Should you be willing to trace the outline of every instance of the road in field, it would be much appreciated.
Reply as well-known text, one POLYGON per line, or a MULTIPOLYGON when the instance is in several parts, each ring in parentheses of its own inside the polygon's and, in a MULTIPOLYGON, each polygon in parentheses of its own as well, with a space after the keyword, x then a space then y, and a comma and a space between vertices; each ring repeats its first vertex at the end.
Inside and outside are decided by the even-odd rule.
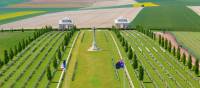
POLYGON ((26 19, 1 25, 0 24, 0 29, 3 29, 8 30, 13 28, 15 29, 19 29, 23 28, 28 29, 39 28, 49 25, 53 26, 54 28, 58 28, 58 21, 63 18, 66 17, 68 17, 72 19, 75 25, 77 25, 77 27, 84 28, 90 28, 95 26, 96 27, 100 28, 111 27, 113 24, 114 26, 114 19, 118 18, 118 17, 122 16, 129 19, 131 21, 133 20, 140 11, 143 8, 115 8, 111 9, 105 9, 89 10, 71 11, 59 12, 55 13, 51 13, 26 19))
MULTIPOLYGON (((97 31, 97 35, 96 37, 97 41, 97 45, 101 48, 101 50, 96 52, 92 52, 88 51, 88 49, 91 45, 92 41, 92 32, 90 31, 81 31, 81 33, 78 39, 75 47, 72 54, 72 58, 69 64, 69 67, 66 74, 65 79, 63 83, 63 88, 95 88, 123 88, 124 84, 123 83, 124 78, 123 70, 115 70, 115 63, 120 59, 118 55, 117 50, 115 47, 114 43, 113 43, 109 33, 105 31, 97 31)), ((130 87, 129 86, 128 81, 129 80, 125 79, 125 84, 126 88, 130 87)))

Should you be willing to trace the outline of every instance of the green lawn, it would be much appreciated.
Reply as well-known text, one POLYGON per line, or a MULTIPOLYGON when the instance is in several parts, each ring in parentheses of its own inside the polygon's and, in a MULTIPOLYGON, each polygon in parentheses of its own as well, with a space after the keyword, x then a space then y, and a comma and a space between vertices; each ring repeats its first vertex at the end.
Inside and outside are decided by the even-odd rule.
POLYGON ((193 54, 193 55, 199 59, 200 57, 200 49, 199 51, 200 47, 199 45, 200 43, 200 38, 199 40, 200 34, 200 32, 189 32, 181 31, 183 32, 180 31, 176 32, 178 31, 174 31, 170 32, 176 37, 178 43, 182 45, 184 48, 188 49, 189 52, 193 54))
MULTIPOLYGON (((19 88, 26 87, 24 88, 31 87, 39 87, 41 88, 47 87, 50 82, 47 80, 46 73, 47 66, 51 65, 50 66, 52 71, 52 73, 55 71, 58 71, 53 68, 52 61, 55 57, 57 54, 57 50, 61 48, 59 47, 62 46, 63 40, 65 35, 67 35, 67 32, 62 32, 52 31, 54 32, 49 32, 44 34, 40 37, 35 40, 29 45, 28 45, 24 51, 25 52, 20 52, 17 56, 13 58, 13 60, 8 63, 13 65, 12 66, 6 65, 2 66, 4 67, 0 69, 0 71, 2 74, 0 77, 0 87, 3 88, 15 87, 19 88), (42 83, 42 87, 41 86, 42 83)), ((68 49, 67 48, 66 53, 67 55, 68 53, 67 54, 68 49)), ((65 53, 62 54, 65 55, 65 53)))
MULTIPOLYGON (((89 52, 88 49, 91 45, 92 41, 92 32, 90 31, 81 31, 81 33, 77 41, 75 49, 73 51, 72 58, 69 64, 69 67, 66 75, 67 75, 63 83, 63 88, 69 87, 72 88, 95 88, 119 88, 123 87, 123 70, 119 70, 118 72, 119 76, 117 76, 116 77, 115 70, 113 64, 114 63, 116 63, 119 59, 119 57, 113 41, 110 36, 110 35, 109 31, 97 31, 96 34, 97 45, 101 48, 101 50, 97 52, 89 52), (75 75, 75 80, 73 81, 71 80, 73 73, 74 69, 74 65, 77 60, 78 63, 75 75), (114 62, 112 62, 112 57, 114 60, 114 62)), ((128 87, 128 83, 126 79, 126 87, 128 87)))
MULTIPOLYGON (((70 50, 72 48, 72 54, 71 58, 69 61, 64 79, 61 86, 64 88, 68 87, 73 88, 122 88, 124 85, 124 70, 121 69, 116 71, 115 67, 115 63, 121 59, 118 52, 117 47, 118 46, 121 53, 127 69, 129 73, 131 79, 135 88, 152 88, 159 87, 163 88, 167 87, 171 88, 175 87, 186 88, 184 87, 193 88, 198 88, 200 85, 200 80, 196 75, 180 62, 170 53, 162 49, 157 42, 151 39, 145 35, 136 31, 121 31, 121 33, 131 46, 138 57, 139 65, 143 66, 145 70, 144 77, 144 81, 138 81, 138 70, 134 70, 132 66, 132 61, 128 59, 126 54, 117 37, 112 31, 104 30, 96 30, 96 36, 97 44, 101 50, 96 52, 91 52, 87 50, 91 46, 92 40, 92 31, 85 30, 81 30, 78 35, 78 32, 75 33, 65 51, 62 52, 62 61, 67 58, 70 50), (76 37, 77 36, 78 36, 73 48, 72 47, 72 43, 76 37), (74 74, 74 80, 71 79, 74 74), (115 45, 114 39, 117 43, 115 45), (73 69, 76 67, 77 65, 77 69, 73 69)), ((47 87, 54 88, 57 86, 59 78, 61 74, 60 66, 56 69, 53 68, 52 62, 56 54, 57 56, 57 51, 61 45, 64 37, 68 32, 64 32, 53 31, 44 34, 38 38, 28 45, 24 51, 20 53, 16 56, 9 63, 9 65, 4 65, 0 70, 1 75, 0 78, 0 87, 3 88, 17 87, 15 88, 29 87, 33 88, 34 87, 43 88, 47 87), (47 80, 46 72, 47 66, 51 66, 52 73, 55 72, 55 73, 51 82, 47 80), (13 66, 8 66, 11 64, 13 66)), ((199 33, 197 32, 188 32, 191 36, 197 38, 193 40, 198 41, 199 33)), ((126 88, 129 88, 128 79, 125 76, 125 84, 126 88)), ((184 33, 178 32, 180 35, 184 36, 184 33)), ((195 46, 198 47, 197 43, 195 46)))
POLYGON ((147 78, 152 80, 153 81, 145 82, 146 81, 143 82, 144 86, 148 88, 156 87, 180 87, 182 88, 187 87, 194 88, 198 88, 199 84, 199 80, 192 71, 191 71, 185 66, 180 62, 168 52, 166 51, 164 52, 156 42, 143 34, 140 33, 135 31, 123 31, 122 34, 123 34, 125 38, 133 48, 135 52, 138 56, 138 60, 140 61, 140 65, 141 65, 145 68, 146 74, 144 75, 149 77, 147 78), (149 85, 150 83, 151 85, 151 86, 149 85), (142 51, 139 50, 141 49, 142 51))
POLYGON ((4 50, 10 50, 10 48, 13 48, 13 50, 15 46, 18 45, 19 41, 22 41, 24 39, 30 37, 28 36, 32 37, 33 36, 33 32, 35 31, 25 31, 23 32, 19 31, 16 31, 12 32, 0 32, 0 56, 1 60, 4 56, 3 57, 4 53, 4 50))

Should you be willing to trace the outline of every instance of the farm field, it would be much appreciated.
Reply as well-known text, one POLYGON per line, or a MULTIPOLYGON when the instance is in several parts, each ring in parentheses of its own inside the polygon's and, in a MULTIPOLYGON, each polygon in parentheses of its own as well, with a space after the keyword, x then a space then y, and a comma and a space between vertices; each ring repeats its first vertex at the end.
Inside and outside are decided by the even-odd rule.
MULTIPOLYGON (((185 30, 189 31, 192 30, 199 31, 200 18, 197 14, 187 7, 187 6, 191 6, 196 5, 198 6, 200 2, 196 0, 166 0, 150 0, 150 2, 158 3, 161 6, 156 7, 146 8, 143 9, 132 22, 132 24, 130 24, 130 27, 134 27, 139 24, 140 25, 148 26, 153 29, 161 30, 163 29, 175 31, 178 30, 185 30)), ((144 1, 146 0, 141 0, 141 2, 144 1)))
MULTIPOLYGON (((13 86, 18 88, 25 87, 35 87, 44 86, 39 88, 43 88, 46 87, 51 83, 47 80, 46 71, 47 67, 50 66, 51 70, 56 73, 57 69, 54 69, 52 63, 55 58, 56 58, 57 52, 62 44, 64 39, 64 36, 67 35, 67 32, 62 32, 52 31, 54 32, 49 32, 42 35, 42 36, 35 40, 30 44, 20 53, 17 56, 13 58, 13 60, 8 63, 10 65, 4 65, 0 70, 1 75, 0 78, 1 79, 0 84, 1 88, 6 88, 13 87, 13 86), (13 66, 8 66, 11 65, 13 66)), ((68 50, 71 47, 65 49, 67 50, 63 52, 62 51, 63 55, 68 54, 68 50)))
POLYGON ((145 77, 147 77, 148 78, 150 82, 145 82, 145 79, 144 82, 142 84, 146 87, 152 86, 149 88, 156 87, 180 87, 184 88, 188 87, 193 88, 198 88, 199 84, 200 86, 199 79, 199 78, 195 76, 195 74, 190 71, 187 67, 182 65, 178 60, 167 51, 166 51, 162 48, 153 40, 143 34, 140 33, 135 31, 124 31, 121 33, 125 38, 131 45, 138 57, 139 63, 141 65, 145 68, 145 77))
POLYGON ((2 14, 0 16, 0 20, 4 20, 18 17, 27 15, 36 14, 40 14, 38 13, 42 14, 40 13, 45 13, 45 11, 22 11, 18 12, 14 12, 12 13, 2 14))
POLYGON ((190 32, 186 31, 188 32, 184 31, 177 31, 179 32, 175 31, 170 32, 176 37, 177 42, 185 48, 196 57, 197 57, 198 60, 200 57, 200 53, 198 52, 200 52, 199 50, 200 46, 199 48, 199 43, 200 39, 199 41, 200 33, 200 32, 190 32))
POLYGON ((112 6, 123 5, 135 3, 135 1, 131 0, 83 0, 85 1, 81 0, 29 0, 29 1, 21 3, 8 5, 7 7, 10 8, 86 8, 90 7, 88 8, 104 7, 112 6))
POLYGON ((76 8, 0 8, 0 13, 4 19, 1 19, 0 21, 0 25, 15 21, 21 20, 37 16, 50 13, 65 11, 72 11, 70 10, 76 11, 80 9, 76 8), (21 12, 26 12, 24 13, 19 15, 19 14, 16 13, 23 13, 21 12), (7 19, 5 19, 5 15, 4 17, 5 14, 7 19), (25 14, 25 13, 29 13, 29 14, 25 14), (30 14, 31 11, 32 14, 30 14))
POLYGON ((8 5, 20 3, 27 1, 25 0, 1 0, 0 7, 4 7, 8 5))
POLYGON ((17 31, 12 32, 10 31, 3 31, 5 32, 0 32, 0 51, 1 55, 0 53, 0 59, 5 58, 3 56, 4 50, 10 50, 10 48, 14 48, 17 44, 18 46, 18 43, 24 39, 28 38, 29 36, 32 37, 33 37, 33 35, 34 31, 23 31, 25 32, 17 31))
MULTIPOLYGON (((28 14, 24 16, 20 16, 12 17, 12 18, 8 16, 10 19, 8 19, 0 20, 0 25, 25 19, 30 18, 41 15, 45 14, 58 12, 65 11, 80 11, 80 10, 103 9, 121 8, 131 8, 133 3, 135 3, 135 1, 129 0, 105 0, 107 1, 101 0, 89 0, 85 1, 77 0, 52 0, 27 0, 29 1, 23 0, 6 0, 8 1, 2 0, 2 2, 4 2, 5 5, 1 5, 2 3, 0 4, 0 14, 11 14, 18 13, 18 11, 46 11, 42 13, 30 14, 28 14)), ((45 25, 44 22, 43 25, 45 25)))
POLYGON ((53 13, 43 15, 18 21, 5 24, 1 25, 0 28, 6 29, 8 30, 14 27, 16 29, 18 29, 22 27, 26 29, 39 28, 43 27, 46 25, 50 25, 54 28, 58 28, 58 20, 59 20, 67 16, 71 18, 72 19, 74 24, 76 24, 77 27, 82 28, 90 28, 94 26, 98 28, 104 28, 111 27, 114 23, 114 19, 115 19, 120 16, 122 16, 128 18, 129 20, 133 20, 140 11, 143 8, 115 8, 111 9, 112 8, 108 9, 98 9, 88 10, 72 11, 68 11, 53 13), (41 20, 41 19, 46 19, 42 21, 41 20), (49 18, 53 18, 54 19, 49 19, 49 18))

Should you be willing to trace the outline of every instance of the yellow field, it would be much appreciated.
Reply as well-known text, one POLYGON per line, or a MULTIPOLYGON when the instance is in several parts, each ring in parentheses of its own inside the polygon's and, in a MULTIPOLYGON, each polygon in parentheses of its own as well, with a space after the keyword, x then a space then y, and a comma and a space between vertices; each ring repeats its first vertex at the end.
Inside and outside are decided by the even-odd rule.
POLYGON ((160 5, 150 2, 146 2, 142 3, 137 3, 133 4, 133 7, 151 7, 158 6, 160 5))
POLYGON ((3 20, 17 17, 22 16, 33 14, 42 13, 48 12, 46 11, 21 11, 19 12, 15 12, 3 14, 0 14, 0 20, 3 20))

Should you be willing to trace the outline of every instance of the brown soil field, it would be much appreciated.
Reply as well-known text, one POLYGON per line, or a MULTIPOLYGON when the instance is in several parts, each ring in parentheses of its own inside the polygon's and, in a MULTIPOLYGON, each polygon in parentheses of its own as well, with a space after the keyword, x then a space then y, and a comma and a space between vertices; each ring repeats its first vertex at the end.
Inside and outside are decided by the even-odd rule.
MULTIPOLYGON (((164 32, 166 33, 162 32, 157 32, 155 33, 157 37, 160 35, 164 37, 165 39, 169 40, 172 44, 172 46, 176 47, 176 50, 179 46, 180 48, 181 56, 184 52, 188 60, 189 55, 193 56, 192 57, 192 63, 194 66, 196 58, 195 59, 194 55, 190 54, 187 49, 183 48, 182 45, 180 45, 177 41, 176 37, 174 36, 169 32, 164 32)), ((199 62, 199 64, 200 64, 200 63, 199 62)))
POLYGON ((102 1, 106 1, 104 0, 30 0, 30 2, 91 2, 102 1))
POLYGON ((136 3, 136 1, 132 0, 110 0, 106 1, 96 2, 89 7, 90 8, 101 7, 112 6, 123 5, 136 3))
POLYGON ((89 6, 91 3, 82 3, 76 2, 78 3, 74 2, 71 2, 67 3, 26 3, 16 4, 8 6, 10 8, 80 8, 89 6))
POLYGON ((0 29, 8 30, 11 29, 19 29, 23 28, 28 29, 39 28, 49 25, 53 26, 53 28, 58 28, 58 21, 63 18, 66 17, 67 17, 71 18, 76 26, 80 28, 90 28, 95 26, 95 27, 99 28, 103 28, 112 27, 110 26, 114 25, 114 19, 115 19, 120 16, 122 16, 128 18, 130 21, 133 20, 140 11, 143 8, 139 7, 141 8, 123 8, 107 9, 89 10, 71 11, 59 12, 55 13, 51 13, 38 16, 13 22, 1 25, 0 24, 0 29))
POLYGON ((186 6, 189 8, 193 11, 198 15, 200 16, 200 6, 186 6))

